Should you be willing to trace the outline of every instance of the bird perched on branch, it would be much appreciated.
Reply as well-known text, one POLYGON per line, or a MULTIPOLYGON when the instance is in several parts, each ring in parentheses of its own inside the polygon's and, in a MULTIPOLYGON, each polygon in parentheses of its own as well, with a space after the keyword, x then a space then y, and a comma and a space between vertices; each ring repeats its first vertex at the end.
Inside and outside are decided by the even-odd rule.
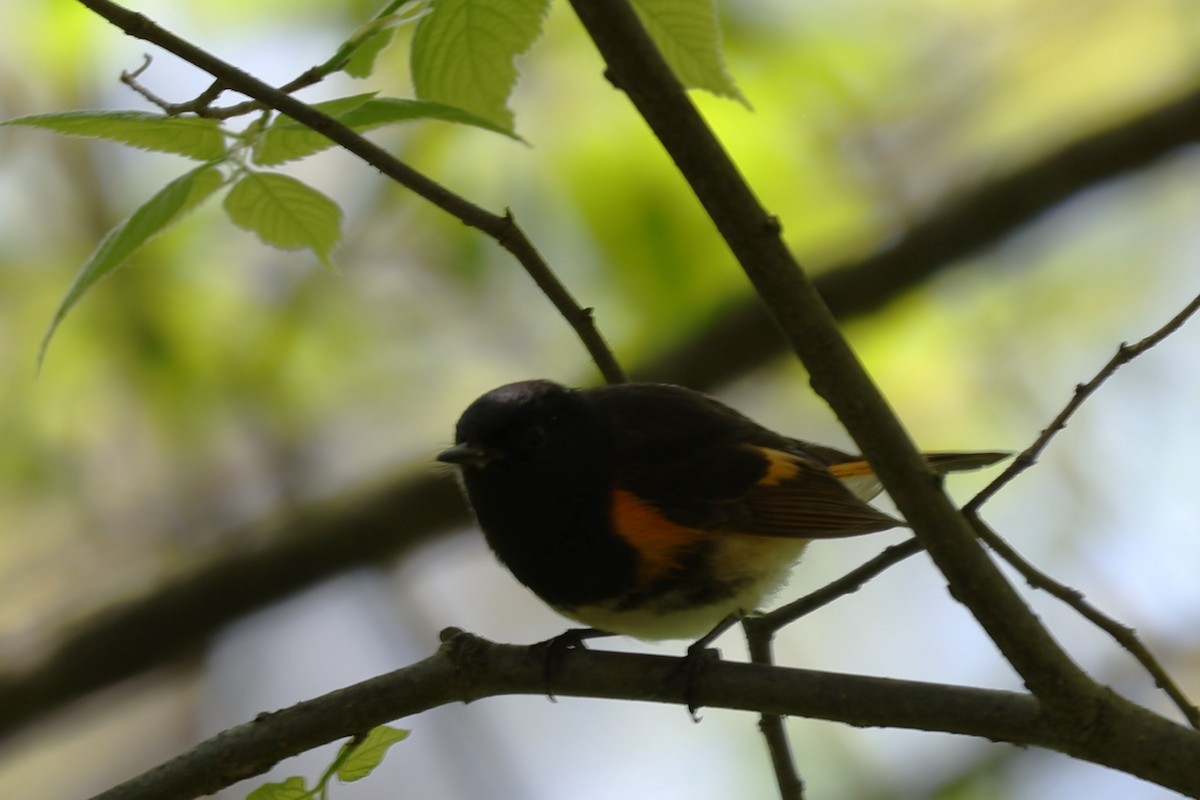
MULTIPOLYGON (((647 640, 682 638, 708 640, 735 619, 754 610, 780 586, 810 540, 858 536, 905 524, 867 504, 882 488, 869 463, 862 457, 777 434, 707 395, 669 384, 626 384, 575 390, 546 380, 529 380, 498 387, 471 403, 458 421, 454 446, 438 454, 438 460, 460 466, 463 486, 489 546, 517 579, 558 612, 601 633, 624 634, 647 640)), ((927 453, 929 466, 940 473, 981 468, 1007 456, 998 452, 927 453)))

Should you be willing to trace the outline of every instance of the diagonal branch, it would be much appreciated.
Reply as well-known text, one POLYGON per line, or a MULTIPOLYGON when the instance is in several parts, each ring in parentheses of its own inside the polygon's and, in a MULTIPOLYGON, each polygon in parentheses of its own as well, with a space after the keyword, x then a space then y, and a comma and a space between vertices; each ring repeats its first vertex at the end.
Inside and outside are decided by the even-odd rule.
MULTIPOLYGON (((152 59, 147 55, 142 66, 131 72, 123 72, 120 77, 121 82, 169 115, 177 115, 189 113, 206 118, 224 120, 264 110, 268 105, 256 100, 246 101, 223 107, 214 107, 213 103, 226 91, 231 88, 218 78, 200 94, 189 101, 173 103, 158 97, 137 80, 150 64, 152 59)), ((368 35, 354 37, 344 42, 332 56, 322 63, 311 67, 277 89, 288 95, 319 83, 332 74, 344 69, 355 53, 370 39, 368 35)), ((378 11, 368 24, 367 29, 393 15, 407 0, 393 0, 378 11)))
POLYGON ((1050 635, 995 566, 926 467, 908 436, 855 357, 812 283, 782 243, 778 223, 759 204, 653 44, 627 0, 572 0, 572 6, 602 55, 611 81, 627 94, 696 194, 785 336, 810 373, 814 389, 829 403, 873 465, 893 499, 949 582, 951 593, 966 606, 1038 699, 1084 728, 1092 723, 1101 692, 1050 635))
POLYGON ((1073 397, 1051 423, 1028 448, 1019 454, 1008 467, 963 508, 964 512, 974 517, 982 506, 1007 484, 1036 463, 1037 459, 1055 435, 1065 428, 1070 418, 1094 392, 1123 366, 1158 344, 1182 327, 1200 308, 1200 294, 1170 320, 1153 333, 1133 345, 1123 343, 1102 369, 1089 382, 1077 385, 1073 397))
POLYGON ((82 4, 130 35, 157 45, 213 76, 221 87, 234 90, 286 115, 330 139, 395 181, 464 223, 485 233, 513 255, 576 333, 606 380, 611 383, 624 382, 625 375, 596 327, 590 310, 580 306, 561 283, 510 214, 498 215, 481 208, 418 172, 340 122, 160 27, 143 15, 129 10, 109 0, 77 0, 82 4))
POLYGON ((1182 690, 1138 638, 1134 630, 1115 621, 1087 602, 1080 592, 1063 585, 1032 565, 979 518, 979 509, 1006 485, 1037 462, 1039 456, 1087 399, 1123 366, 1160 343, 1181 328, 1200 308, 1200 294, 1170 320, 1154 332, 1133 345, 1123 344, 1099 372, 1088 382, 1077 386, 1071 400, 1028 448, 1018 455, 1008 467, 965 506, 963 512, 981 539, 1019 572, 1031 586, 1047 592, 1065 603, 1109 635, 1123 647, 1145 668, 1193 727, 1200 728, 1200 709, 1190 702, 1182 690))
POLYGON ((1157 659, 1140 640, 1135 630, 1112 619, 1086 600, 1082 593, 1055 580, 1029 562, 973 512, 966 513, 979 537, 994 551, 1017 570, 1031 587, 1044 591, 1066 604, 1090 622, 1105 632, 1138 661, 1154 680, 1156 686, 1165 693, 1193 728, 1200 729, 1200 712, 1157 659))
MULTIPOLYGON (((1114 620, 1086 601, 1081 592, 1063 585, 1031 564, 981 519, 978 512, 981 506, 1024 470, 1033 465, 1055 435, 1065 428, 1070 418, 1095 391, 1121 367, 1160 343, 1183 326, 1200 308, 1199 295, 1180 312, 1154 332, 1133 345, 1122 344, 1107 364, 1088 383, 1078 385, 1072 399, 1031 445, 1001 474, 964 506, 963 512, 982 541, 1021 574, 1030 586, 1043 590, 1075 609, 1079 614, 1107 633, 1141 664, 1194 728, 1200 728, 1200 711, 1137 636, 1133 629, 1114 620)), ((765 615, 743 621, 754 663, 771 663, 771 639, 778 630, 840 597, 856 591, 870 579, 922 549, 919 540, 912 539, 889 548, 844 576, 799 599, 765 615)))

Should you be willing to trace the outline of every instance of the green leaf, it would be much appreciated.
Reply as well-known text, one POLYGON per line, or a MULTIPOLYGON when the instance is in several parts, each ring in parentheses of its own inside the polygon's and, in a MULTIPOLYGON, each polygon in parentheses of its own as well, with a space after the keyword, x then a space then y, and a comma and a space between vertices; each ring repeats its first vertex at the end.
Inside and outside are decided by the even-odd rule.
POLYGON ((507 107, 507 100, 516 81, 515 57, 529 49, 540 34, 550 0, 439 0, 417 25, 411 48, 411 72, 418 97, 457 107, 489 120, 506 130, 513 130, 513 114, 507 107))
POLYGON ((174 153, 197 160, 214 161, 223 158, 226 153, 224 136, 217 120, 194 117, 174 117, 137 111, 70 111, 19 117, 0 124, 38 127, 69 135, 90 137, 116 141, 144 149, 174 153))
POLYGON ((415 21, 425 14, 430 0, 391 0, 372 20, 355 31, 335 54, 333 63, 347 52, 351 55, 340 68, 352 77, 365 78, 371 74, 378 54, 388 47, 393 40, 396 28, 415 21))
MULTIPOLYGON (((374 98, 379 92, 373 91, 348 96, 313 104, 312 108, 330 116, 337 117, 355 109, 374 98)), ((304 126, 301 124, 282 114, 276 117, 272 124, 280 127, 293 126, 304 126)))
POLYGON ((179 221, 187 212, 195 208, 224 183, 224 178, 220 171, 211 165, 204 165, 181 176, 168 184, 124 221, 110 231, 85 263, 60 303, 43 338, 38 360, 40 366, 52 336, 69 311, 97 281, 126 262, 129 257, 150 240, 179 221))
POLYGON ((520 140, 511 130, 461 108, 433 101, 392 98, 380 98, 367 103, 340 118, 343 123, 357 130, 367 130, 390 124, 427 119, 443 121, 473 126, 520 140))
MULTIPOLYGON (((298 159, 334 145, 333 141, 285 115, 278 115, 255 139, 253 153, 254 162, 267 167, 298 159)), ((335 118, 355 109, 373 98, 377 92, 369 92, 314 104, 313 108, 335 118)))
POLYGON ((365 777, 379 765, 392 745, 407 738, 411 734, 409 730, 399 729, 384 725, 372 729, 362 741, 349 747, 342 762, 335 773, 342 782, 353 782, 365 777))
POLYGON ((728 97, 749 105, 726 70, 721 47, 720 31, 715 0, 633 0, 634 7, 648 32, 658 46, 665 59, 685 87, 706 90, 718 96, 728 97))
POLYGON ((372 33, 357 46, 343 68, 348 75, 355 78, 365 78, 370 76, 373 71, 375 62, 379 54, 391 44, 395 35, 395 28, 388 28, 372 33))
MULTIPOLYGON (((360 106, 336 117, 342 123, 359 132, 370 130, 388 125, 423 120, 437 120, 473 126, 521 140, 510 131, 488 120, 461 109, 435 102, 394 98, 380 98, 367 101, 360 106)), ((270 166, 302 158, 328 148, 334 144, 329 138, 287 118, 278 128, 270 131, 255 147, 255 162, 261 165, 270 166)))
POLYGON ((311 791, 307 789, 303 778, 293 776, 280 783, 267 783, 257 788, 247 795, 246 800, 306 800, 312 796, 311 791))
POLYGON ((332 267, 329 257, 341 234, 341 210, 331 199, 295 178, 273 173, 247 172, 239 179, 225 199, 224 207, 231 221, 237 226, 253 232, 265 243, 285 250, 306 248, 312 251, 323 264, 332 267))

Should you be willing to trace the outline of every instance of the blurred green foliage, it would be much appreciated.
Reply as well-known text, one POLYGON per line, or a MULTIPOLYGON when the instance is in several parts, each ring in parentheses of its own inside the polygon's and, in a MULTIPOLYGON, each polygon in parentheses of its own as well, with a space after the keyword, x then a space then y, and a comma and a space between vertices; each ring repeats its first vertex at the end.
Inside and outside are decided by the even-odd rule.
MULTIPOLYGON (((464 403, 494 384, 540 374, 572 383, 596 379, 577 342, 506 253, 340 152, 330 151, 287 169, 337 200, 346 213, 336 275, 305 253, 274 252, 206 208, 139 253, 130 267, 99 283, 62 327, 40 377, 35 369, 40 337, 74 274, 106 230, 185 165, 177 158, 20 130, 0 131, 0 583, 0 655, 23 653, 52 639, 60 624, 95 606, 155 584, 236 543, 220 536, 233 523, 312 497, 327 496, 436 452, 464 403)), ((728 68, 753 110, 727 99, 695 98, 803 261, 817 271, 879 247, 961 188, 1176 94, 1196 78, 1197 10, 1170 1, 796 2, 761 1, 722 5, 728 68)), ((1021 447, 1057 407, 1031 383, 1049 379, 1061 400, 1087 374, 1071 356, 1083 353, 1097 366, 1132 327, 1143 332, 1189 292, 1186 252, 1195 253, 1196 164, 1179 162, 1120 190, 1060 212, 1035 230, 851 329, 864 357, 924 445, 1021 447)), ((718 237, 624 98, 601 79, 601 64, 563 3, 554 5, 542 40, 520 61, 522 79, 511 102, 524 143, 435 121, 375 135, 400 158, 490 210, 510 209, 628 364, 688 334, 747 287, 718 237)), ((141 107, 116 76, 141 62, 143 48, 71 2, 0 7, 0 117, 80 108, 141 107)), ((372 3, 220 2, 197 4, 146 3, 140 11, 268 80, 283 82, 319 60, 376 10, 372 3)), ((311 101, 367 90, 410 97, 404 56, 411 31, 402 29, 368 85, 339 77, 300 96, 311 101)), ((208 81, 159 55, 142 80, 169 100, 189 100, 208 81)), ((796 374, 791 364, 757 377, 782 403, 794 399, 796 374)), ((766 396, 762 413, 789 417, 766 396)), ((822 436, 791 420, 796 435, 822 436)))
MULTIPOLYGON (((577 346, 513 263, 496 248, 339 153, 326 153, 297 173, 336 198, 347 211, 348 242, 338 255, 344 277, 320 271, 311 256, 273 252, 206 212, 137 256, 133 269, 100 285, 65 328, 42 377, 34 377, 37 338, 77 264, 110 225, 180 163, 170 157, 10 130, 4 134, 0 181, 9 212, 0 223, 0 317, 5 391, 0 420, 7 444, 0 459, 0 569, 19 571, 48 546, 106 550, 114 536, 142 554, 81 578, 80 589, 104 593, 162 568, 160 552, 190 551, 197 537, 291 497, 334 492, 344 483, 435 449, 429 426, 447 430, 458 401, 492 383, 537 372, 575 381, 590 375, 577 346)), ((735 6, 724 9, 730 67, 755 112, 728 100, 697 98, 804 261, 816 269, 875 248, 956 188, 1168 95, 1192 76, 1188 11, 1177 3, 994 3, 966 6, 862 3, 735 6)), ((682 339, 744 284, 713 230, 621 97, 599 78, 599 62, 564 9, 555 8, 545 37, 523 61, 516 124, 531 147, 435 122, 381 137, 402 158, 490 209, 511 208, 628 362, 664 341, 682 339)), ((44 4, 33 14, 10 12, 0 86, 4 116, 140 103, 115 80, 118 70, 140 62, 140 47, 72 4, 44 4)), ((325 44, 361 24, 363 8, 312 3, 162 7, 158 19, 273 79, 296 74, 325 55, 325 44), (308 39, 272 35, 283 8, 308 39), (260 30, 252 47, 236 32, 260 30)), ((942 374, 964 317, 1013 304, 989 297, 1004 284, 985 276, 964 314, 934 293, 912 300, 879 323, 867 356, 882 365, 904 363, 916 390, 934 379, 972 391, 959 372, 942 374), (923 325, 901 339, 887 332, 916 319, 923 325)), ((1023 325, 1087 325, 1087 314, 1046 313, 1070 301, 1078 278, 1030 263, 1019 277, 1023 325)), ((162 56, 143 79, 174 101, 199 80, 162 56)), ((403 90, 402 43, 387 53, 376 75, 384 91, 403 90)), ((14 626, 52 611, 6 601, 14 626)), ((366 85, 334 81, 304 99, 366 85)), ((1109 285, 1119 314, 1129 300, 1117 279, 1109 285)))

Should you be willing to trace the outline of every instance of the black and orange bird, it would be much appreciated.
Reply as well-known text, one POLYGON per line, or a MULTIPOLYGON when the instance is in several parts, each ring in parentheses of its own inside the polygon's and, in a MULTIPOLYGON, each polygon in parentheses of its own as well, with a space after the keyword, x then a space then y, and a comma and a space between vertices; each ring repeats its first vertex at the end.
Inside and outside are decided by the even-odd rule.
MULTIPOLYGON (((707 395, 669 384, 628 384, 574 390, 546 380, 529 380, 498 387, 471 403, 458 421, 454 445, 438 455, 438 460, 460 466, 462 483, 489 547, 516 578, 559 613, 592 629, 592 633, 624 634, 646 640, 699 639, 757 608, 780 587, 810 540, 858 536, 905 524, 867 504, 882 488, 865 458, 775 433, 707 395)), ((981 468, 1009 455, 997 452, 927 453, 929 465, 940 473, 981 468)))

